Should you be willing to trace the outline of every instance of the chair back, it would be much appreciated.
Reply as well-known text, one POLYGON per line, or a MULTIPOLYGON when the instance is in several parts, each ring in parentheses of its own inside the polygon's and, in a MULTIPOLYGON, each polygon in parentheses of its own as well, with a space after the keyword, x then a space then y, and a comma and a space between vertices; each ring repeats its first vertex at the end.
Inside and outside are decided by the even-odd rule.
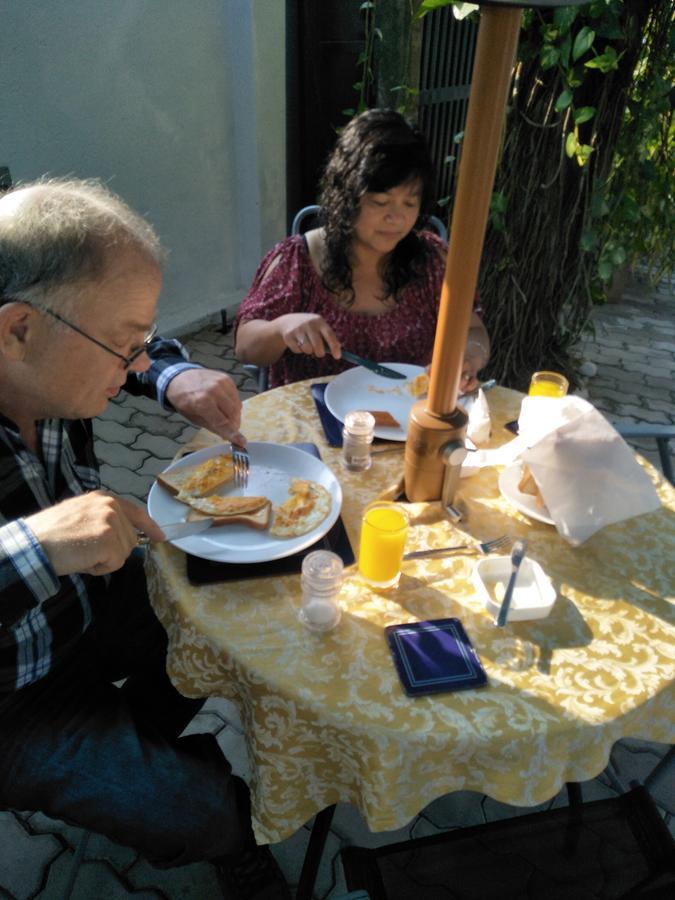
MULTIPOLYGON (((321 211, 321 206, 314 204, 302 208, 296 214, 292 222, 291 229, 291 235, 297 235, 308 229, 306 220, 313 219, 317 219, 321 211)), ((437 216, 430 216, 428 222, 429 226, 447 243, 447 230, 443 222, 437 216)))
POLYGON ((675 486, 675 478, 671 456, 670 441, 675 441, 675 425, 662 425, 646 423, 635 424, 623 422, 615 422, 614 427, 626 441, 648 439, 655 440, 663 473, 670 483, 675 486))

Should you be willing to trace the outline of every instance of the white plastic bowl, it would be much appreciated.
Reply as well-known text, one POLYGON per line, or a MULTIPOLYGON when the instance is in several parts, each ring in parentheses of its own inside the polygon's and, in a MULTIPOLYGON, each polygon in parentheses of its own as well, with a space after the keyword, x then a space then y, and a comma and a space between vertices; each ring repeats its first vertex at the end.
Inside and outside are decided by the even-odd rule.
MULTIPOLYGON (((516 582, 507 621, 511 622, 543 618, 548 616, 555 602, 557 594, 550 580, 537 562, 526 556, 521 565, 516 582)), ((495 618, 498 614, 511 572, 510 556, 489 556, 478 561, 472 573, 472 580, 487 609, 495 618)))

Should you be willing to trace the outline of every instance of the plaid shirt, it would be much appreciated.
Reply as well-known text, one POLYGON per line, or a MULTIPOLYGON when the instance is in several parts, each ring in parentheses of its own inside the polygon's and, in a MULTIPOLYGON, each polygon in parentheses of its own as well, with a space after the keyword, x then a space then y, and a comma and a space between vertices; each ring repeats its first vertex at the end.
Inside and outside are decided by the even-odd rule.
MULTIPOLYGON (((25 446, 14 423, 0 415, 0 693, 15 691, 44 677, 54 665, 66 657, 92 620, 92 596, 103 586, 103 578, 86 575, 57 576, 39 543, 23 518, 68 498, 100 487, 98 464, 94 454, 92 420, 47 419, 38 423, 38 440, 42 453, 42 462, 25 446)), ((197 367, 187 361, 187 353, 178 341, 158 339, 150 346, 151 368, 142 374, 130 373, 125 388, 129 393, 151 396, 167 407, 164 397, 169 381, 182 370, 197 367)))

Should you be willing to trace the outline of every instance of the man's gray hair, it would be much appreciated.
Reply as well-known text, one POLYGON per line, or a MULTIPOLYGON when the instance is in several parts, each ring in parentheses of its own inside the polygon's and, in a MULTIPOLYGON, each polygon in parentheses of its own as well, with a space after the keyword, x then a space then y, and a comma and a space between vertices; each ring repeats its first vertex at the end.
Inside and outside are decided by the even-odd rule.
POLYGON ((48 295, 57 300, 78 294, 78 286, 100 280, 118 252, 131 248, 159 265, 163 262, 164 253, 153 227, 105 186, 96 180, 63 179, 44 179, 20 185, 0 196, 0 300, 43 300, 48 295))

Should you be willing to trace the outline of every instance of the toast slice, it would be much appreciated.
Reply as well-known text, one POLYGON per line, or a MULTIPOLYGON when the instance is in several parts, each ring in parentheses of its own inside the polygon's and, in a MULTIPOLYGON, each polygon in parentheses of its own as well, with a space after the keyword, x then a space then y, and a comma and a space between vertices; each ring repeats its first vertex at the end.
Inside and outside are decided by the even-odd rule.
POLYGON ((538 486, 528 466, 524 463, 522 470, 521 478, 518 484, 518 490, 523 493, 531 495, 535 497, 535 501, 538 507, 545 508, 545 504, 538 486))
MULTIPOLYGON (((196 497, 183 500, 192 508, 208 516, 227 517, 234 515, 248 515, 256 512, 270 503, 267 497, 261 496, 223 496, 215 494, 204 497, 196 497)), ((182 499, 179 494, 178 499, 182 499)))
MULTIPOLYGON (((242 514, 235 514, 224 516, 213 516, 213 527, 225 525, 244 525, 259 530, 264 530, 268 528, 271 518, 272 504, 268 499, 265 505, 254 512, 242 514)), ((191 508, 188 513, 186 519, 188 521, 193 521, 204 518, 211 518, 207 514, 191 508)))
POLYGON ((176 469, 170 472, 161 473, 156 476, 157 482, 171 494, 186 502, 192 497, 203 497, 213 493, 217 488, 229 482, 234 480, 234 466, 231 454, 223 454, 203 460, 199 463, 176 469))
POLYGON ((374 410, 368 410, 375 419, 375 426, 383 427, 401 428, 400 424, 388 411, 374 410))

